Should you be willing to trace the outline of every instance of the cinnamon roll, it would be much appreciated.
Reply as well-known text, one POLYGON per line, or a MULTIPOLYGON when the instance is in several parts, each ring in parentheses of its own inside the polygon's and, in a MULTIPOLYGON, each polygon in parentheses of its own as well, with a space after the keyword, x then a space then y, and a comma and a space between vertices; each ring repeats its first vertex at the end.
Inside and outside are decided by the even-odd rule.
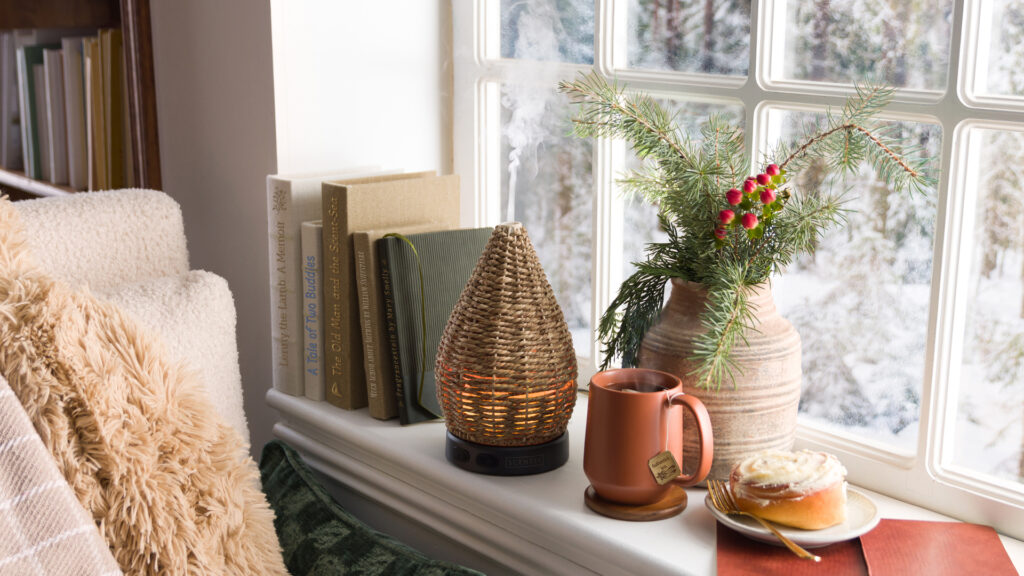
POLYGON ((740 509, 780 524, 808 530, 820 529, 842 523, 846 517, 846 470, 834 455, 822 452, 769 450, 751 456, 736 464, 730 473, 730 489, 740 509))

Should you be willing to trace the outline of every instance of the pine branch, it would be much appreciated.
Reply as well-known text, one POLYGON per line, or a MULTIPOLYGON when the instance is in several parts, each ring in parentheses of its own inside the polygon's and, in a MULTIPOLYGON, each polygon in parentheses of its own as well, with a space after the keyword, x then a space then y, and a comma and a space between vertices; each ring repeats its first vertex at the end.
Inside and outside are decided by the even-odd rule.
POLYGON ((734 371, 739 369, 732 357, 731 351, 739 339, 746 343, 744 331, 754 327, 754 311, 749 302, 745 281, 746 271, 741 267, 735 267, 728 270, 720 282, 708 287, 708 301, 707 308, 702 316, 702 325, 705 332, 694 341, 695 352, 692 360, 698 363, 692 374, 699 376, 698 387, 709 389, 713 388, 718 389, 727 377, 734 382, 734 371))
POLYGON ((603 137, 622 138, 630 142, 639 157, 662 156, 666 149, 680 159, 686 160, 689 156, 678 139, 676 130, 671 118, 665 111, 646 95, 625 96, 615 83, 610 84, 595 71, 585 75, 581 74, 575 82, 561 81, 558 86, 559 91, 568 95, 573 103, 580 105, 580 115, 574 119, 574 134, 581 137, 603 137))
POLYGON ((616 297, 602 316, 599 322, 599 337, 604 344, 602 351, 604 357, 601 366, 602 371, 609 368, 613 359, 620 357, 623 367, 633 367, 637 365, 640 345, 645 334, 657 321, 660 316, 664 291, 668 278, 657 270, 637 270, 623 282, 616 297))
POLYGON ((869 140, 887 159, 902 169, 911 178, 916 179, 921 177, 920 171, 910 165, 902 156, 897 153, 870 130, 858 124, 848 123, 824 131, 810 138, 779 165, 781 169, 786 169, 788 165, 796 159, 808 154, 813 148, 820 145, 835 134, 843 131, 847 138, 844 142, 844 152, 843 157, 849 160, 843 162, 844 165, 854 165, 857 163, 849 159, 851 156, 849 151, 852 144, 849 139, 852 133, 859 133, 869 140))

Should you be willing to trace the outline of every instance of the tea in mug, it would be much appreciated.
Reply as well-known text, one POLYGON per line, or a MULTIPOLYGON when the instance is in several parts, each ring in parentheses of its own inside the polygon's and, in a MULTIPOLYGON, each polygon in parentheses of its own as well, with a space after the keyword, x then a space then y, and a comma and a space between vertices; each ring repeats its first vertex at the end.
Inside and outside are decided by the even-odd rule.
POLYGON ((660 384, 649 382, 622 382, 620 383, 613 383, 606 386, 607 389, 625 392, 644 393, 661 392, 669 389, 665 386, 660 384))

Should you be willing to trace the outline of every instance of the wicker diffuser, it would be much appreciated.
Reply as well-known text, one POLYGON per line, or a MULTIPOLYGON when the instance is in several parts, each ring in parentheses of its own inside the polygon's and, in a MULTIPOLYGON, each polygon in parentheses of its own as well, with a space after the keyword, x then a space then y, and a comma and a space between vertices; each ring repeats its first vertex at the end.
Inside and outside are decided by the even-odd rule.
POLYGON ((451 434, 463 440, 489 446, 531 446, 548 442, 563 436, 575 403, 577 371, 576 357, 568 327, 525 229, 520 223, 507 223, 496 227, 448 321, 439 346, 435 368, 437 396, 451 434))

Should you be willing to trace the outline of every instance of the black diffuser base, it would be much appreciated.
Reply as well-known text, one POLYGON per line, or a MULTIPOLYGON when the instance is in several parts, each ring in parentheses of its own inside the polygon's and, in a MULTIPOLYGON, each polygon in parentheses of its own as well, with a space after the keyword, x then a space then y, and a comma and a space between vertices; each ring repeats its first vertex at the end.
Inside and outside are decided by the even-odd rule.
POLYGON ((568 460, 569 452, 567 431, 557 438, 543 444, 528 446, 494 446, 478 444, 456 437, 449 431, 446 435, 446 459, 457 467, 477 473, 501 476, 511 476, 543 473, 560 467, 568 460))

